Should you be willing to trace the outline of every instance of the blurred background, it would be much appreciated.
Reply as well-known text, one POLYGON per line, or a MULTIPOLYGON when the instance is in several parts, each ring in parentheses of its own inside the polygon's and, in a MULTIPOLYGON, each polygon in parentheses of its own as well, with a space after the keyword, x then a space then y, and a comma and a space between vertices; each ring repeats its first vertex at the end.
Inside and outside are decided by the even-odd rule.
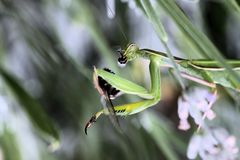
MULTIPOLYGON (((88 1, 80 0, 0 0, 0 121, 0 160, 85 160, 100 159, 104 160, 117 159, 154 159, 158 160, 173 159, 187 159, 186 154, 189 141, 197 127, 190 118, 192 128, 187 131, 181 131, 177 128, 179 120, 177 112, 177 101, 182 92, 181 87, 174 77, 169 74, 167 70, 163 70, 162 89, 163 98, 161 102, 155 106, 135 115, 119 118, 121 126, 128 138, 120 134, 113 126, 106 115, 101 117, 93 127, 88 130, 88 136, 84 132, 84 126, 91 116, 102 108, 99 95, 94 87, 92 78, 93 66, 100 68, 106 67, 110 68, 118 74, 147 88, 150 86, 148 66, 148 60, 139 60, 129 64, 124 68, 118 68, 117 63, 118 54, 117 49, 124 48, 130 43, 136 43, 141 47, 165 52, 166 49, 150 21, 147 17, 140 0, 92 0, 88 1)), ((197 31, 205 34, 218 49, 225 58, 234 59, 240 59, 240 16, 239 1, 231 0, 177 0, 176 4, 180 7, 180 11, 188 17, 197 31)), ((206 58, 206 54, 202 54, 195 44, 204 42, 193 41, 177 24, 184 20, 176 21, 160 0, 152 1, 151 3, 166 31, 168 39, 166 43, 174 56, 189 58, 206 58)), ((220 87, 220 97, 213 108, 218 116, 208 124, 225 128, 232 135, 236 136, 239 147, 240 127, 239 98, 236 92, 220 87)), ((117 105, 137 101, 138 97, 123 95, 113 103, 117 105)), ((189 88, 198 84, 189 81, 184 82, 189 88)))

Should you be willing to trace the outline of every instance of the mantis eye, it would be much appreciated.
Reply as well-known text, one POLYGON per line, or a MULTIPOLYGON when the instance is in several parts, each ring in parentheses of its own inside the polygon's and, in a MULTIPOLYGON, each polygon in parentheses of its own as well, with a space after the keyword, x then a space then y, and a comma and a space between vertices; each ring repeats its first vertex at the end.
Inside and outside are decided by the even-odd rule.
POLYGON ((120 63, 118 60, 118 66, 122 68, 126 66, 126 63, 120 63))
POLYGON ((127 57, 123 55, 121 55, 118 59, 118 63, 120 67, 124 67, 126 65, 127 61, 127 57))
POLYGON ((123 50, 119 50, 117 51, 120 55, 120 57, 118 59, 118 64, 120 67, 124 67, 125 66, 127 62, 127 58, 124 54, 125 51, 123 50))

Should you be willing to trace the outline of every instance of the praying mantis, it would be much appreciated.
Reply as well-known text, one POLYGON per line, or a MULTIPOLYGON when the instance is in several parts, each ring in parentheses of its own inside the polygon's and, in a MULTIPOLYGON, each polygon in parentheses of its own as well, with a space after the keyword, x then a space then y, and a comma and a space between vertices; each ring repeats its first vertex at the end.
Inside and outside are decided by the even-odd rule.
MULTIPOLYGON (((127 62, 132 61, 138 58, 145 58, 150 61, 149 66, 150 75, 151 81, 151 86, 149 91, 143 87, 137 84, 126 79, 122 78, 115 74, 113 74, 105 69, 94 69, 94 73, 95 77, 101 77, 109 85, 114 89, 123 93, 135 95, 143 98, 143 100, 136 102, 131 103, 117 106, 113 106, 114 114, 117 116, 126 116, 138 113, 158 103, 161 99, 161 73, 160 69, 164 66, 172 70, 173 66, 168 56, 164 53, 148 49, 141 49, 135 44, 131 44, 124 50, 120 51, 120 55, 118 61, 121 65, 125 65, 127 62)), ((224 87, 230 88, 237 91, 240 91, 240 84, 233 83, 228 72, 227 72, 225 68, 219 67, 217 61, 199 59, 201 60, 190 60, 174 57, 174 61, 175 61, 182 77, 209 87, 216 90, 217 85, 221 85, 224 87)), ((105 108, 93 115, 85 127, 85 132, 87 135, 87 129, 98 119, 100 115, 109 115, 111 114, 107 108, 105 108)), ((240 75, 240 60, 228 60, 226 63, 230 65, 237 74, 240 75)), ((113 95, 112 99, 118 96, 113 95)), ((107 95, 110 97, 112 95, 107 95)))

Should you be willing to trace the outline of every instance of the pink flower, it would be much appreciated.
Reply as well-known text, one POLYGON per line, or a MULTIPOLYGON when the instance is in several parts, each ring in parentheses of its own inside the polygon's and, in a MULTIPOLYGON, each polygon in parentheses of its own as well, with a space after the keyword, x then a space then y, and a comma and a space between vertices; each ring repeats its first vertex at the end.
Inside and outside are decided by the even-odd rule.
POLYGON ((180 120, 180 122, 178 128, 181 130, 187 130, 191 127, 190 126, 189 122, 185 119, 184 120, 180 120))
POLYGON ((212 93, 205 89, 201 88, 194 88, 190 90, 189 90, 182 95, 178 100, 178 113, 180 120, 180 122, 178 128, 182 130, 187 130, 191 127, 190 126, 187 119, 188 119, 189 115, 193 118, 195 123, 200 126, 204 125, 204 121, 205 117, 211 120, 213 119, 217 116, 211 108, 216 100, 217 100, 217 97, 216 92, 212 93))
POLYGON ((229 135, 229 133, 223 128, 213 128, 209 129, 204 127, 203 134, 195 134, 190 140, 187 151, 187 157, 190 159, 195 159, 198 155, 204 160, 214 159, 223 160, 233 160, 237 158, 239 149, 236 145, 236 139, 233 135, 229 135))
POLYGON ((190 105, 181 97, 182 98, 178 100, 179 105, 178 109, 178 113, 180 120, 179 126, 177 127, 181 130, 188 130, 190 127, 190 123, 189 125, 187 118, 188 120, 189 113, 189 109, 190 105))

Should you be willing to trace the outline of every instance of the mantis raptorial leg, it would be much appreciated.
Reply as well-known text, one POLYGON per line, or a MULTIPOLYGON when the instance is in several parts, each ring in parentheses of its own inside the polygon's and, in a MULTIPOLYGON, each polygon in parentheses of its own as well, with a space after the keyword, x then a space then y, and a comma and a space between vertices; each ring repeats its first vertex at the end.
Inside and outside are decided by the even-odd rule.
MULTIPOLYGON (((140 112, 145 109, 154 105, 161 100, 161 90, 160 86, 161 82, 160 69, 162 67, 173 68, 173 65, 165 53, 159 52, 147 49, 141 49, 135 44, 130 44, 125 51, 121 52, 121 56, 118 60, 119 64, 124 64, 137 58, 146 58, 150 60, 149 68, 151 81, 151 87, 150 91, 132 82, 122 78, 116 75, 111 74, 103 70, 99 69, 96 70, 96 74, 105 80, 111 85, 122 92, 127 94, 131 94, 136 95, 144 99, 144 100, 137 102, 122 105, 113 107, 117 116, 124 116, 134 114, 140 112)), ((209 87, 216 91, 216 84, 238 91, 240 90, 240 83, 232 83, 230 76, 224 68, 219 67, 217 61, 207 60, 190 60, 174 57, 175 61, 180 72, 182 77, 209 87)), ((108 110, 104 109, 95 114, 86 125, 85 132, 89 126, 90 127, 93 122, 95 122, 98 117, 103 114, 107 115, 109 114, 108 110)), ((234 71, 240 74, 240 60, 228 60, 227 63, 232 66, 234 71)))
MULTIPOLYGON (((112 86, 117 88, 123 92, 128 94, 132 94, 137 95, 146 99, 141 101, 127 104, 114 107, 115 113, 118 116, 125 116, 133 114, 140 112, 145 109, 154 105, 160 101, 161 97, 160 85, 161 85, 159 57, 151 56, 150 59, 149 69, 150 73, 151 81, 151 88, 149 93, 145 88, 144 88, 135 84, 134 83, 114 75, 111 75, 107 72, 103 70, 98 70, 97 72, 100 76, 104 76, 106 79, 112 86), (112 79, 108 81, 109 76, 113 77, 109 79, 112 79)), ((91 117, 90 121, 87 124, 85 128, 85 132, 87 135, 87 128, 89 128, 93 122, 96 122, 97 118, 101 115, 103 114, 108 115, 110 114, 108 110, 107 109, 103 109, 95 114, 95 115, 91 117)))

